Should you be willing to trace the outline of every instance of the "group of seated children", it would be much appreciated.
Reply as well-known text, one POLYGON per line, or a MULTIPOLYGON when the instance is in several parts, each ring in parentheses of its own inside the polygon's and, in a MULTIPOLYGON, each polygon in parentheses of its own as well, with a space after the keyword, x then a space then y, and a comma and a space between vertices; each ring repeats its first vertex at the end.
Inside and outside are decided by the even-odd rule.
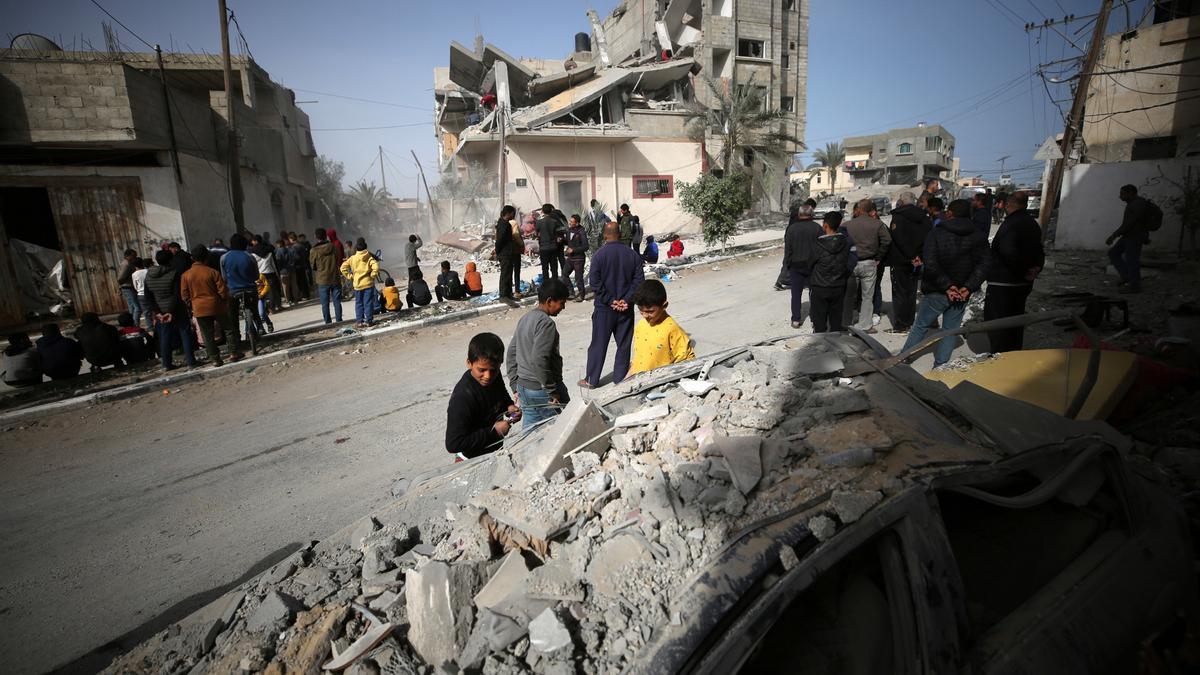
MULTIPOLYGON (((454 387, 448 405, 445 441, 447 451, 456 456, 456 462, 494 452, 502 446, 514 423, 522 419, 521 411, 505 384, 502 374, 506 350, 502 339, 493 333, 481 333, 474 336, 468 345, 467 370, 454 387)), ((668 303, 665 287, 660 280, 645 280, 635 293, 634 300, 643 319, 635 325, 630 375, 655 369, 695 358, 692 342, 687 334, 667 312, 668 303)))
POLYGON ((56 323, 43 324, 42 335, 35 345, 24 331, 9 335, 9 345, 4 350, 4 371, 2 377, 5 384, 18 387, 41 384, 45 375, 56 381, 70 379, 79 376, 84 360, 88 361, 92 373, 109 366, 119 367, 143 362, 155 356, 154 342, 145 330, 134 325, 132 315, 128 312, 121 313, 118 318, 119 328, 103 322, 96 313, 89 312, 83 314, 72 339, 63 335, 56 323))
POLYGON ((397 312, 403 309, 406 300, 409 308, 428 306, 432 301, 435 293, 438 303, 448 300, 462 300, 468 297, 477 297, 483 294, 482 279, 475 262, 467 262, 465 268, 465 284, 456 271, 450 270, 451 264, 444 260, 440 264, 441 271, 436 279, 436 284, 432 292, 419 269, 413 273, 409 280, 408 289, 403 302, 394 278, 387 278, 381 296, 382 311, 397 312))

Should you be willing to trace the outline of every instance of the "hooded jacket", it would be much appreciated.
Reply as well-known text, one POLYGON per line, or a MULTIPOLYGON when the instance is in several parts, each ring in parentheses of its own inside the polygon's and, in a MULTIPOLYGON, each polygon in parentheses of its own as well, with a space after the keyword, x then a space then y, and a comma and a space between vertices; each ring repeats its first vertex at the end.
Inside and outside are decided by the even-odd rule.
POLYGON ((819 236, 814 245, 815 256, 809 279, 809 285, 814 287, 835 288, 844 286, 847 282, 849 275, 849 269, 850 243, 848 237, 840 232, 819 236))
POLYGON ((891 245, 888 250, 886 261, 889 266, 903 269, 911 264, 913 258, 921 256, 925 240, 932 228, 932 221, 924 210, 913 204, 906 204, 891 211, 891 245))
POLYGON ((41 359, 43 372, 53 379, 67 379, 78 376, 84 356, 81 346, 75 340, 58 335, 44 335, 36 341, 36 347, 41 359))
POLYGON ((145 283, 145 296, 147 300, 147 310, 152 314, 186 314, 186 308, 181 301, 180 290, 180 279, 178 273, 172 267, 156 266, 148 272, 145 283))
POLYGON ((341 272, 344 277, 352 281, 354 290, 359 291, 372 288, 379 271, 379 264, 370 252, 365 250, 357 252, 342 263, 341 272))
POLYGON ((1043 267, 1045 262, 1041 228, 1028 210, 1023 209, 1008 215, 998 229, 991 243, 989 267, 987 277, 988 284, 1024 285, 1033 283, 1026 278, 1030 269, 1043 267))
POLYGON ((180 297, 185 303, 189 303, 193 314, 198 317, 216 317, 226 313, 228 293, 225 281, 217 271, 202 263, 196 263, 182 276, 180 284, 180 297))
POLYGON ((327 234, 329 241, 333 247, 335 252, 335 261, 338 268, 346 258, 344 244, 339 239, 336 230, 332 228, 327 230, 327 234))
POLYGON ((332 285, 337 284, 340 264, 337 258, 336 248, 330 240, 318 242, 311 250, 308 255, 309 264, 314 273, 315 282, 320 285, 332 285))
POLYGON ((99 367, 118 364, 122 361, 118 331, 115 326, 101 322, 95 323, 83 323, 75 330, 74 337, 79 343, 88 362, 99 367))
POLYGON ((968 218, 952 218, 943 222, 927 237, 922 257, 924 263, 921 286, 922 292, 928 294, 941 294, 952 286, 965 287, 973 293, 979 290, 987 274, 989 251, 987 237, 968 218))
POLYGON ((821 226, 811 219, 792 220, 786 228, 784 236, 784 263, 790 269, 807 275, 811 270, 816 252, 815 243, 821 235, 821 226))
POLYGON ((252 255, 242 250, 231 250, 222 257, 220 265, 222 274, 226 281, 230 293, 246 292, 255 289, 259 273, 257 265, 252 255))
POLYGON ((477 270, 476 262, 467 262, 465 266, 464 282, 467 289, 473 292, 481 292, 483 288, 481 275, 477 270))
POLYGON ((10 344, 4 351, 4 383, 11 385, 19 385, 36 384, 42 382, 42 363, 40 353, 33 347, 19 347, 10 344))

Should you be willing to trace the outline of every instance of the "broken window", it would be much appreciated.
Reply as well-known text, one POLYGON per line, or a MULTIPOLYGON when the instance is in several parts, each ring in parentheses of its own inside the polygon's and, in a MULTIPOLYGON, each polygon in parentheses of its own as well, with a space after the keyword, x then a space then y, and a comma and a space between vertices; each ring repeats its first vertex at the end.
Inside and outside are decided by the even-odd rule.
POLYGON ((765 42, 762 40, 748 39, 739 39, 738 44, 738 57, 761 58, 767 58, 765 51, 765 42))
POLYGON ((790 68, 790 61, 789 54, 783 53, 780 58, 781 68, 785 70, 790 68))
POLYGON ((909 673, 916 661, 915 615, 898 537, 893 532, 887 532, 836 562, 786 607, 777 610, 779 617, 751 649, 739 673, 778 672, 821 673, 909 673))
POLYGON ((1140 138, 1134 140, 1131 155, 1131 160, 1173 159, 1177 152, 1177 140, 1175 136, 1166 137, 1140 138))
POLYGON ((912 154, 912 143, 900 143, 898 149, 897 154, 912 154))
POLYGON ((667 175, 660 175, 656 176, 633 176, 634 190, 634 198, 673 197, 673 181, 671 176, 667 175))
POLYGON ((784 111, 791 113, 795 111, 794 97, 790 96, 782 96, 781 99, 780 108, 784 111))
POLYGON ((305 215, 306 219, 310 220, 314 219, 315 215, 315 203, 309 199, 304 202, 305 215))
POLYGON ((782 7, 784 11, 794 10, 796 5, 796 0, 782 0, 782 7))

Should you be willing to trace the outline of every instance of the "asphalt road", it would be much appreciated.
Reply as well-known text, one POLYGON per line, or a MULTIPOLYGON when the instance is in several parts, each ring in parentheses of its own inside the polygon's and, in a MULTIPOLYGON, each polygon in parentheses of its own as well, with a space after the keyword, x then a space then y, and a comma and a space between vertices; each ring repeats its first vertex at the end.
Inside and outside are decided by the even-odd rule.
MULTIPOLYGON (((442 443, 447 396, 464 368, 466 344, 473 333, 490 330, 509 340, 521 309, 459 324, 372 340, 357 353, 330 352, 152 396, 97 406, 0 432, 0 534, 5 545, 0 552, 0 646, 5 672, 94 671, 116 655, 290 553, 302 542, 320 539, 387 502, 392 481, 450 461, 442 443)), ((698 354, 789 332, 788 294, 770 290, 779 268, 779 253, 685 271, 669 288, 670 311, 697 342, 698 354)), ((568 383, 582 377, 590 325, 590 303, 571 303, 558 320, 568 383)))

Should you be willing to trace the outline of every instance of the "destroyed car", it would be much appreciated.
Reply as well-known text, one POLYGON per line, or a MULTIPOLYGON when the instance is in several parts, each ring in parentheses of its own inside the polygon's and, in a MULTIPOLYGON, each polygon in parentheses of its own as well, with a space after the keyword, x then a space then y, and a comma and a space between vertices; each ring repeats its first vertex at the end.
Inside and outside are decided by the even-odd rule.
POLYGON ((964 382, 951 389, 882 358, 887 353, 867 336, 825 335, 775 339, 645 373, 572 403, 556 420, 497 453, 416 478, 395 503, 241 585, 238 599, 202 611, 121 658, 109 670, 223 672, 238 664, 287 671, 365 663, 385 673, 418 671, 428 666, 483 673, 568 672, 1066 673, 1128 672, 1140 641, 1189 610, 1196 596, 1187 526, 1156 468, 1130 453, 1129 440, 1101 422, 1070 420, 964 382))

